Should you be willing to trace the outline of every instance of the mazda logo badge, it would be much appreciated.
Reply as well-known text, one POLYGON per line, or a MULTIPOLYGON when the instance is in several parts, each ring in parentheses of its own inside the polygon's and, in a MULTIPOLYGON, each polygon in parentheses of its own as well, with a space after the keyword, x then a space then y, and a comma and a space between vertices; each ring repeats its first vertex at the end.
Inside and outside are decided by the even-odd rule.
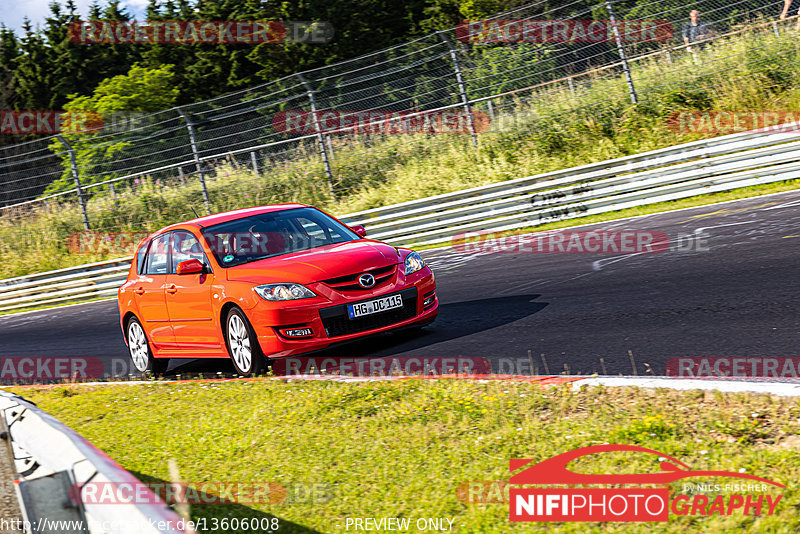
POLYGON ((373 275, 367 273, 362 275, 358 277, 358 282, 361 287, 365 288, 369 288, 375 285, 375 279, 373 275))

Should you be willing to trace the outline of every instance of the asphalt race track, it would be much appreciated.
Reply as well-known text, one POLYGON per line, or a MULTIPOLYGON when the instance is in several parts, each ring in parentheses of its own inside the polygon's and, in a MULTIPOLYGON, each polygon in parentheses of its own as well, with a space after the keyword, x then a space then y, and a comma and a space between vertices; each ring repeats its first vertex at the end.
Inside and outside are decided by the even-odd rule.
MULTIPOLYGON (((483 357, 490 361, 495 372, 513 372, 515 364, 528 374, 531 360, 540 374, 544 372, 543 354, 551 374, 568 373, 632 374, 631 350, 638 374, 664 374, 667 361, 674 357, 800 357, 800 190, 781 194, 584 227, 579 229, 658 231, 666 233, 676 248, 657 254, 489 253, 460 253, 448 248, 422 253, 436 273, 441 306, 438 321, 421 332, 386 335, 324 351, 325 356, 483 357), (685 236, 704 236, 699 241, 685 236)), ((106 301, 0 318, 0 357, 93 357, 103 360, 107 373, 129 361, 119 326, 116 301, 106 301)), ((172 363, 171 373, 231 372, 231 365, 223 360, 179 360, 172 363)))

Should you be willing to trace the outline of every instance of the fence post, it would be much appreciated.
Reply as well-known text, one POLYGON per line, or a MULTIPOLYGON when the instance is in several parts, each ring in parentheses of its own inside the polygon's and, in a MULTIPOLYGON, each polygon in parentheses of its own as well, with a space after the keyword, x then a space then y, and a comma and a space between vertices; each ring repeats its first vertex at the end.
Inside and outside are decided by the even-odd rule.
POLYGON ((638 104, 638 100, 632 78, 630 69, 620 35, 619 29, 614 15, 611 0, 606 0, 605 4, 607 8, 615 39, 616 44, 622 63, 630 95, 631 100, 634 105, 638 104))
POLYGON ((257 176, 259 175, 259 170, 257 160, 256 152, 252 150, 251 155, 251 161, 253 169, 254 174, 257 176))
POLYGON ((331 160, 335 160, 335 153, 333 148, 331 135, 326 135, 325 137, 327 145, 327 147, 331 160))
POLYGON ((203 199, 207 214, 211 214, 209 197, 205 180, 204 172, 202 168, 202 163, 200 159, 199 154, 194 127, 194 123, 191 122, 182 109, 178 107, 176 109, 186 124, 189 136, 192 152, 202 189, 203 199))
POLYGON ((86 202, 83 194, 75 155, 73 147, 60 135, 56 135, 57 139, 66 147, 69 156, 71 169, 76 189, 80 207, 82 212, 83 222, 85 230, 90 230, 89 220, 87 215, 86 202))
POLYGON ((306 89, 310 105, 315 130, 317 139, 318 149, 321 155, 328 184, 331 196, 335 197, 333 182, 333 177, 329 157, 324 138, 319 122, 319 118, 317 112, 316 100, 314 95, 314 91, 304 77, 299 72, 296 75, 306 89))
POLYGON ((454 70, 462 104, 467 115, 468 125, 470 129, 472 137, 473 145, 477 151, 478 147, 476 131, 472 114, 470 108, 470 103, 463 78, 459 60, 458 61, 457 50, 452 42, 444 32, 440 30, 439 34, 444 43, 448 46, 451 60, 453 64, 454 70))

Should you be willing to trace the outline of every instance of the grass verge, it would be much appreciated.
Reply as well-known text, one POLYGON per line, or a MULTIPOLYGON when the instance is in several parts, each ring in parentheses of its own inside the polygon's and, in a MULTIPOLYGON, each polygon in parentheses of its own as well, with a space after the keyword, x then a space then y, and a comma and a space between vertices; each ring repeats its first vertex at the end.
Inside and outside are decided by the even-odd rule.
MULTIPOLYGON (((543 387, 528 383, 413 380, 359 383, 263 381, 196 384, 158 383, 101 387, 73 386, 16 390, 88 438, 142 480, 152 482, 170 480, 168 461, 177 459, 182 481, 201 482, 274 482, 286 488, 288 497, 284 502, 191 506, 191 516, 206 519, 279 517, 281 532, 346 532, 346 518, 451 518, 454 532, 486 534, 535 531, 586 532, 794 532, 800 525, 797 514, 800 436, 800 407, 796 399, 715 392, 597 388, 574 391, 569 387, 543 387), (527 458, 539 461, 575 448, 604 443, 641 445, 672 456, 696 469, 740 471, 786 484, 787 490, 770 489, 769 494, 785 494, 773 515, 671 516, 668 523, 635 524, 617 523, 509 523, 507 503, 470 503, 458 489, 473 481, 508 481, 508 459, 527 458)), ((578 471, 601 473, 658 472, 656 459, 619 454, 572 466, 578 471)), ((736 483, 742 480, 704 477, 671 484, 671 495, 682 492, 682 483, 736 483)))

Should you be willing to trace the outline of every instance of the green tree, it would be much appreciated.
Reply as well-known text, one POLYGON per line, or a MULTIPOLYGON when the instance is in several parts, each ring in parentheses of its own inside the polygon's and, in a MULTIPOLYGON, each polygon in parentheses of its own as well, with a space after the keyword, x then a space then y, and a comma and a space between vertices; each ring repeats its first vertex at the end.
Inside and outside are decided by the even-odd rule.
POLYGON ((0 109, 12 109, 13 104, 16 99, 14 73, 13 67, 16 59, 20 54, 19 46, 15 34, 10 30, 4 26, 0 25, 0 109))
MULTIPOLYGON (((149 121, 142 115, 172 108, 180 91, 174 86, 172 66, 166 65, 156 68, 148 68, 141 65, 134 65, 127 74, 104 80, 90 96, 71 95, 69 101, 64 107, 68 114, 71 126, 80 130, 63 136, 75 151, 82 184, 88 185, 113 178, 127 173, 132 169, 152 167, 152 153, 170 149, 182 141, 173 135, 153 138, 152 134, 159 126, 148 127, 149 121), (133 117, 126 130, 115 132, 112 124, 108 124, 98 131, 83 131, 80 126, 86 112, 96 113, 107 123, 113 119, 115 124, 120 124, 119 116, 133 117), (140 146, 146 142, 146 150, 140 146)), ((62 177, 50 185, 44 193, 47 194, 72 188, 72 176, 68 155, 61 144, 54 140, 50 147, 62 155, 64 170, 62 177)))
POLYGON ((119 112, 156 112, 173 106, 179 94, 179 89, 174 86, 173 79, 172 65, 165 65, 155 68, 149 68, 136 63, 126 74, 112 77, 101 82, 90 96, 71 95, 68 103, 63 107, 68 111, 93 111, 104 115, 119 112))
POLYGON ((52 57, 45 40, 40 33, 36 32, 32 26, 30 20, 25 19, 23 26, 23 35, 20 41, 20 54, 16 59, 14 65, 14 75, 17 85, 17 95, 20 99, 16 109, 43 110, 53 109, 58 97, 51 89, 57 83, 52 66, 52 57))

